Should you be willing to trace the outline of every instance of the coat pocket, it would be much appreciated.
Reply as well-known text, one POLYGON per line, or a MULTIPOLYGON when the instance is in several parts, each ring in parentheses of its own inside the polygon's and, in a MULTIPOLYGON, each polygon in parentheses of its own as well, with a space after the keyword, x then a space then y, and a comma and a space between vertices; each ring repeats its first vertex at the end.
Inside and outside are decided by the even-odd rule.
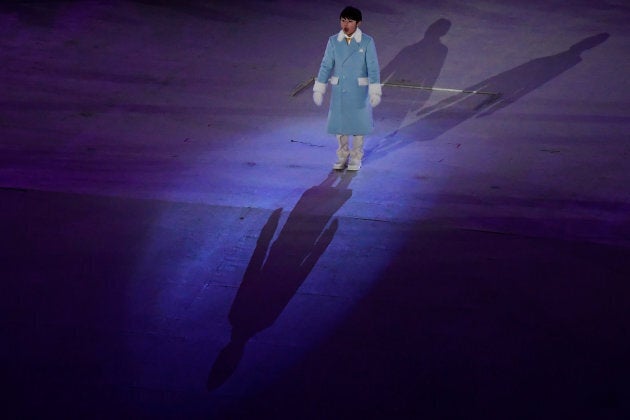
POLYGON ((339 81, 339 77, 335 76, 332 76, 330 79, 331 86, 332 85, 338 85, 339 81))
POLYGON ((361 86, 368 86, 369 84, 369 79, 366 77, 359 77, 358 80, 358 85, 361 86))

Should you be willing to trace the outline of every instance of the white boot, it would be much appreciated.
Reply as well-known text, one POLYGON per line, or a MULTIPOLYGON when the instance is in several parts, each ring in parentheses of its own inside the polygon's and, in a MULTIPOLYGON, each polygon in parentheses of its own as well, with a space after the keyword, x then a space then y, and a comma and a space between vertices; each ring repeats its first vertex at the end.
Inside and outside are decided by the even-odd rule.
POLYGON ((333 169, 338 170, 344 169, 349 155, 350 155, 348 139, 348 135, 342 135, 338 134, 337 137, 339 146, 336 152, 337 156, 337 161, 333 164, 333 169))
POLYGON ((364 154, 363 147, 364 140, 364 136, 355 135, 353 140, 352 149, 350 153, 350 161, 348 165, 347 170, 352 171, 358 171, 361 167, 362 158, 364 154))

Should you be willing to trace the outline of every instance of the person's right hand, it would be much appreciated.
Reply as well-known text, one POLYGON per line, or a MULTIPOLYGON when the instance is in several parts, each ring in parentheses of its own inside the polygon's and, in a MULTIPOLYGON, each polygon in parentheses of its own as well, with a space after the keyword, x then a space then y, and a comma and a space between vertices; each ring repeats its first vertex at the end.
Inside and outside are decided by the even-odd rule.
POLYGON ((313 94, 313 99, 314 103, 318 106, 321 106, 323 101, 323 95, 325 94, 326 90, 326 84, 316 80, 314 81, 313 94))
POLYGON ((323 94, 320 92, 316 92, 313 92, 313 99, 314 103, 318 106, 321 106, 323 102, 323 94))

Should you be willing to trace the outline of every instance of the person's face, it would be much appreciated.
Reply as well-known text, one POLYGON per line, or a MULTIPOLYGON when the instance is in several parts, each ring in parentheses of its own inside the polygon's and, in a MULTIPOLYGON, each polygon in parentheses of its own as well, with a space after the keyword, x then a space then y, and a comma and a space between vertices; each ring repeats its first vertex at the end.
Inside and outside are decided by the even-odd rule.
POLYGON ((360 23, 354 20, 349 19, 345 18, 341 18, 340 23, 341 28, 343 31, 345 35, 350 36, 355 32, 360 23))

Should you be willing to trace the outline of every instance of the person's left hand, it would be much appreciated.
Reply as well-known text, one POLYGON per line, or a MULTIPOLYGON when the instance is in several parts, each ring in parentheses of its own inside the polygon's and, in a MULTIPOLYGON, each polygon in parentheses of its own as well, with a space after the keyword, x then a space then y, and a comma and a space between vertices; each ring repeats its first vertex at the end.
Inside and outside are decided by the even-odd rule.
POLYGON ((375 107, 381 102, 382 91, 380 83, 373 83, 375 84, 370 84, 368 90, 370 106, 375 107))

